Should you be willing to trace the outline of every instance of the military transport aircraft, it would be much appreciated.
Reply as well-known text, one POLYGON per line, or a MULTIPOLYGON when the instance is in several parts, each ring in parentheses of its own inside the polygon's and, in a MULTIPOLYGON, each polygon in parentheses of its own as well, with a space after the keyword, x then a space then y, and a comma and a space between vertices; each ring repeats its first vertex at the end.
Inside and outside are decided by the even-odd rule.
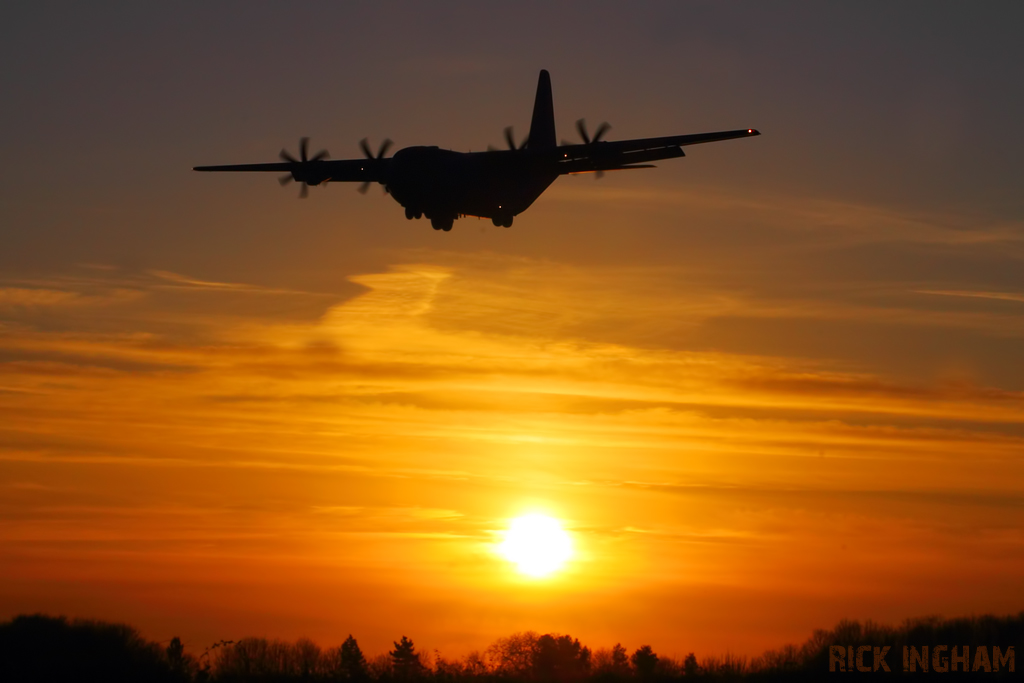
POLYGON ((347 160, 329 160, 326 150, 308 156, 308 138, 301 138, 298 160, 283 149, 280 154, 281 162, 271 163, 194 167, 196 171, 229 172, 283 172, 282 185, 295 181, 301 184, 300 197, 307 197, 308 187, 333 182, 361 182, 360 192, 365 192, 372 182, 380 183, 405 210, 406 219, 429 218, 434 229, 449 231, 458 217, 469 216, 491 218, 495 226, 511 227, 514 217, 527 209, 559 175, 654 167, 647 162, 684 156, 682 146, 760 135, 756 129, 748 129, 609 142, 601 139, 610 127, 604 122, 590 136, 582 119, 575 124, 583 143, 556 143, 550 74, 541 70, 528 138, 517 146, 511 126, 504 130, 509 149, 462 153, 431 146, 417 146, 401 149, 388 159, 385 155, 393 142, 385 140, 374 155, 366 139, 359 143, 366 158, 347 160))

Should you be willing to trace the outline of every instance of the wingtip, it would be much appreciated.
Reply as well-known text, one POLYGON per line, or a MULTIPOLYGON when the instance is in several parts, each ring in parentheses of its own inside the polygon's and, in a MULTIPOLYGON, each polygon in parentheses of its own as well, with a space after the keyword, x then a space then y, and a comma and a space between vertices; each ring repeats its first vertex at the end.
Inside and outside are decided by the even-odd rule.
POLYGON ((761 135, 760 131, 759 130, 750 128, 751 129, 747 129, 747 134, 753 136, 757 136, 761 135))

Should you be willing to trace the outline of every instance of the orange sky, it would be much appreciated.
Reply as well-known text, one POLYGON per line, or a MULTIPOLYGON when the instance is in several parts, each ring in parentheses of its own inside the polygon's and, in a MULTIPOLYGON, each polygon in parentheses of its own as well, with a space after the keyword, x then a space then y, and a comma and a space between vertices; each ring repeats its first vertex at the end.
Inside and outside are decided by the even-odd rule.
MULTIPOLYGON (((757 125, 764 138, 709 145, 647 173, 560 179, 509 231, 467 218, 446 235, 404 220, 391 199, 331 185, 300 204, 268 178, 184 177, 190 164, 257 160, 308 130, 252 94, 203 112, 201 93, 175 90, 188 64, 159 61, 177 107, 142 131, 108 122, 120 110, 98 95, 82 104, 81 117, 105 120, 82 138, 86 148, 127 135, 109 154, 128 160, 136 138, 164 149, 133 172, 106 176, 69 149, 68 169, 81 169, 82 183, 38 183, 40 172, 5 186, 0 288, 0 618, 33 611, 128 621, 159 641, 179 634, 194 652, 220 638, 309 636, 331 646, 352 632, 372 654, 405 633, 421 648, 458 656, 517 630, 568 632, 592 647, 649 644, 665 655, 757 654, 849 617, 894 622, 916 615, 1018 612, 1024 604, 1024 278, 1024 215, 1000 147, 971 144, 985 117, 956 95, 971 69, 911 96, 904 113, 935 104, 929 129, 952 139, 945 152, 915 142, 885 162, 887 150, 841 138, 818 147, 785 122, 833 111, 811 76, 781 75, 792 54, 739 48, 728 36, 692 47, 713 72, 731 63, 765 66, 765 78, 806 84, 803 108, 741 83, 695 80, 686 107, 664 93, 652 70, 683 80, 656 51, 636 83, 615 71, 602 83, 546 34, 527 56, 508 63, 474 42, 412 68, 403 54, 374 68, 420 86, 423 112, 403 130, 363 130, 380 107, 393 127, 404 117, 387 95, 353 97, 340 139, 392 135, 411 145, 430 123, 444 140, 462 142, 459 117, 496 134, 512 119, 524 130, 538 63, 552 69, 560 131, 595 101, 619 113, 615 135, 629 137, 757 125), (576 553, 564 570, 544 580, 521 578, 495 550, 510 517, 534 510, 557 516, 572 535, 576 553), (454 114, 424 82, 484 78, 517 104, 498 117, 464 93, 454 114), (959 178, 959 157, 976 148, 990 183, 959 178)), ((269 95, 287 74, 269 70, 266 82, 235 81, 219 61, 210 80, 269 95)), ((869 142, 887 118, 864 104, 848 137, 869 142)), ((857 43, 874 61, 846 83, 855 95, 891 64, 857 43)), ((224 40, 242 49, 274 23, 265 17, 224 40)), ((80 49, 93 70, 128 68, 89 46, 80 49)), ((143 117, 151 93, 141 87, 121 105, 143 117)), ((944 55, 942 33, 906 38, 944 55)), ((338 107, 334 100, 312 113, 317 125, 338 107)), ((48 70, 40 91, 65 92, 48 70)), ((56 136, 73 136, 71 119, 53 125, 56 136)), ((58 115, 25 93, 27 109, 58 115)), ((845 64, 844 47, 817 48, 845 64)), ((921 51, 892 62, 910 70, 921 51)), ((25 143, 8 136, 9 157, 25 143)), ((877 38, 892 47, 906 36, 877 38)))
MULTIPOLYGON (((822 309, 809 300, 758 307, 739 293, 705 291, 685 269, 575 266, 503 255, 425 252, 398 254, 388 270, 352 276, 362 293, 342 301, 314 292, 202 280, 182 274, 90 266, 51 281, 13 282, 0 291, 7 316, 45 318, 51 329, 7 324, 2 388, 5 584, 0 595, 8 610, 52 610, 131 620, 159 637, 184 631, 194 643, 251 633, 314 637, 329 643, 355 631, 371 650, 382 649, 399 631, 446 652, 463 653, 511 631, 530 629, 569 632, 595 645, 653 643, 659 650, 754 653, 843 616, 894 620, 910 614, 999 611, 1024 600, 1020 490, 1024 396, 959 377, 911 382, 816 361, 716 351, 689 351, 643 342, 664 325, 697 327, 721 315, 840 319, 916 318, 915 325, 981 327, 1000 324, 999 315, 860 305, 822 309), (567 570, 543 582, 518 578, 494 551, 509 517, 535 509, 560 517, 573 535, 578 551, 567 570), (264 314, 288 301, 315 302, 323 315, 301 322, 264 314)), ((553 203, 573 202, 574 193, 553 191, 553 203)))

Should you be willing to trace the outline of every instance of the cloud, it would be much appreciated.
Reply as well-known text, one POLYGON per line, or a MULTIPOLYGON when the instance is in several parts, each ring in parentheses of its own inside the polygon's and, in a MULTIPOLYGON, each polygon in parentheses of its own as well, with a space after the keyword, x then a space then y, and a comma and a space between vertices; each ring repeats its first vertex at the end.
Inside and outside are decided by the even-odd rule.
POLYGON ((757 213, 759 228, 785 226, 792 230, 844 232, 849 236, 867 235, 894 240, 949 244, 1024 243, 1024 224, 1012 220, 980 224, 976 218, 947 212, 930 212, 923 210, 900 210, 876 204, 858 203, 827 198, 780 193, 760 194, 746 190, 740 193, 717 186, 673 186, 607 187, 598 192, 579 184, 565 183, 554 186, 550 192, 555 201, 647 209, 666 207, 675 210, 685 207, 701 217, 709 210, 722 217, 757 213))
POLYGON ((57 281, 34 283, 30 287, 20 286, 0 286, 0 313, 10 314, 19 310, 31 310, 51 308, 81 308, 117 305, 135 301, 141 297, 141 292, 128 287, 117 287, 99 291, 88 291, 75 288, 75 282, 57 281))
MULTIPOLYGON (((228 405, 319 405, 321 411, 340 404, 371 413, 387 411, 512 414, 643 415, 665 410, 683 415, 703 409, 726 407, 842 414, 869 413, 995 422, 1018 420, 1021 408, 1021 394, 970 383, 908 383, 862 373, 831 369, 826 362, 591 341, 589 331, 601 321, 617 320, 616 328, 648 324, 652 310, 678 310, 695 328, 716 317, 715 294, 661 298, 662 285, 643 272, 561 268, 557 265, 512 259, 494 278, 496 264, 486 260, 442 266, 428 264, 395 266, 390 272, 353 277, 367 292, 330 308, 313 324, 287 324, 251 319, 200 322, 207 329, 202 343, 150 334, 113 335, 25 332, 5 338, 0 351, 7 354, 6 374, 45 372, 48 367, 69 377, 97 366, 126 373, 184 369, 202 375, 204 399, 228 405), (531 294, 532 282, 547 281, 545 293, 531 294), (617 285, 595 296, 594 288, 610 280, 617 285), (586 299, 589 304, 565 310, 565 302, 586 299)), ((733 296, 725 310, 753 310, 753 305, 733 296)), ((176 276, 181 281, 234 288, 248 285, 202 282, 176 276)), ((785 311, 760 310, 767 320, 785 311)))
POLYGON ((78 299, 79 295, 74 292, 49 289, 34 289, 10 287, 0 288, 0 306, 49 306, 67 304, 78 299))
POLYGON ((917 293, 944 296, 973 298, 990 299, 1006 301, 1020 302, 1024 303, 1024 294, 1005 292, 997 292, 954 290, 913 290, 917 293))
POLYGON ((329 293, 319 293, 283 288, 268 287, 250 284, 201 280, 165 270, 149 270, 149 274, 161 280, 169 282, 180 288, 194 290, 206 290, 263 294, 295 295, 310 296, 337 296, 329 293))
MULTIPOLYGON (((182 317, 180 300, 151 300, 144 309, 123 308, 126 324, 118 331, 95 332, 69 318, 60 329, 18 329, 0 339, 0 406, 10 418, 0 448, 0 460, 29 467, 76 466, 162 472, 168 477, 218 480, 229 471, 244 481, 322 477, 348 496, 307 502, 306 509, 446 523, 471 513, 449 500, 421 498, 425 491, 470 487, 496 492, 540 487, 571 499, 629 488, 615 482, 658 481, 790 488, 795 481, 813 489, 835 490, 835 479, 867 487, 877 466, 920 487, 982 486, 991 467, 1003 468, 1010 482, 1024 437, 1014 429, 1024 419, 1024 395, 971 381, 908 380, 791 356, 675 348, 644 335, 600 334, 601 323, 620 329, 664 326, 674 310, 688 326, 699 328, 724 310, 743 311, 757 307, 747 296, 688 290, 670 271, 572 266, 520 258, 433 255, 431 259, 353 277, 364 293, 327 306, 314 321, 286 321, 258 313, 194 318, 195 333, 180 335, 164 326, 182 317)), ((201 290, 249 286, 164 275, 157 279, 201 290)), ((286 497, 299 499, 312 483, 285 485, 286 497)), ((655 528, 638 519, 631 527, 655 528)))

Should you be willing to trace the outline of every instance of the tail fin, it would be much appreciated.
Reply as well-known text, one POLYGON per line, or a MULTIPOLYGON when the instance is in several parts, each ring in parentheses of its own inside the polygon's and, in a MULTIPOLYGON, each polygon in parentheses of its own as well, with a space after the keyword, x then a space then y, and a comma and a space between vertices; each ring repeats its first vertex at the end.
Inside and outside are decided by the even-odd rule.
POLYGON ((550 77, 547 70, 541 70, 536 95, 527 147, 531 149, 552 149, 557 146, 556 141, 552 94, 550 77))

